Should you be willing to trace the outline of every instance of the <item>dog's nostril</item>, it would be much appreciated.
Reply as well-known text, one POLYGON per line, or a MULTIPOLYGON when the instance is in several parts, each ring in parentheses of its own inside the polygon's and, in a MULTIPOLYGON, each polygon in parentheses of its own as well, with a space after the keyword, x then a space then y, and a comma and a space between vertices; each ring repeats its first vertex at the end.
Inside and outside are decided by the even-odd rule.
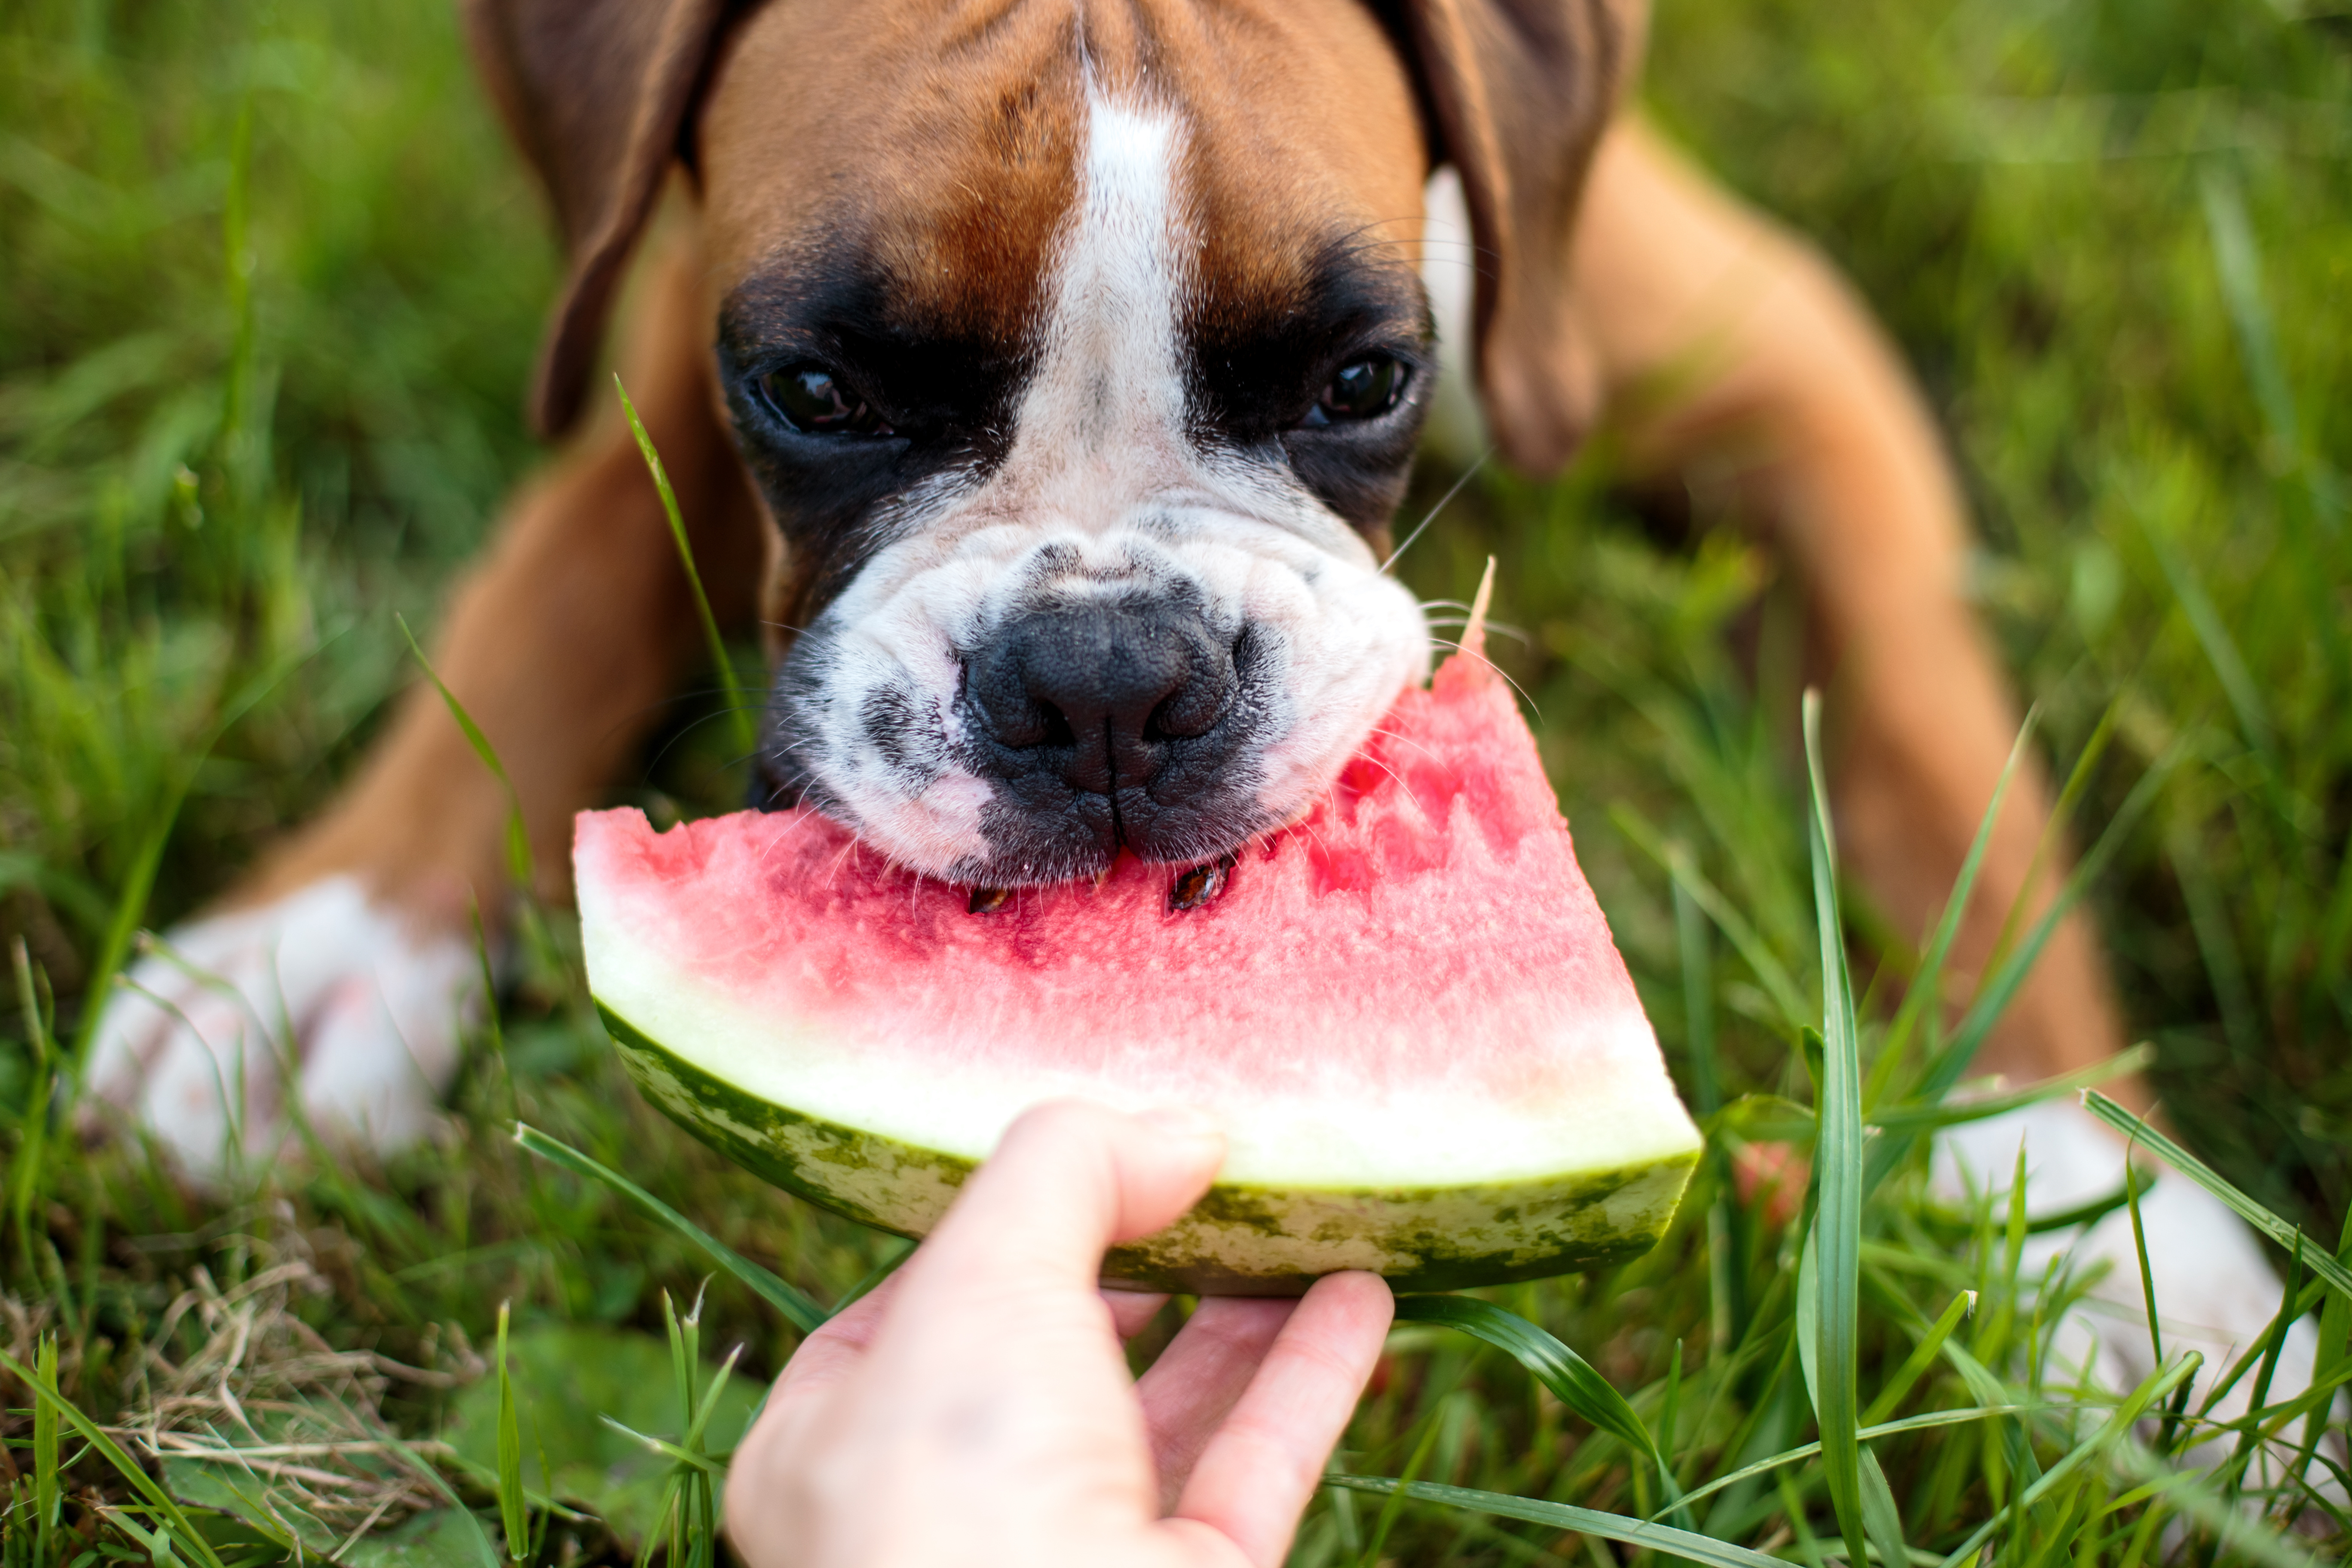
POLYGON ((1035 705, 1035 721, 1032 739, 1011 743, 1020 745, 1067 746, 1076 744, 1076 731, 1070 720, 1062 709, 1048 701, 1038 701, 1035 705))
POLYGON ((1146 741, 1193 738, 1209 732, 1222 717, 1230 696, 1230 683, 1226 680, 1196 679, 1186 682, 1151 710, 1141 733, 1146 741))

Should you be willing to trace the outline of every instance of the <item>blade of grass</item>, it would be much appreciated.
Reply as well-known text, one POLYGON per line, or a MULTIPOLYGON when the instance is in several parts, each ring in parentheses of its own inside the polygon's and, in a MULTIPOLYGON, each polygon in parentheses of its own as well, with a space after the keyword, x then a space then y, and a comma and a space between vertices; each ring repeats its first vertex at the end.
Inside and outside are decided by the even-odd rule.
POLYGON ((774 1274, 732 1250, 643 1188, 590 1157, 527 1124, 517 1122, 514 1134, 516 1142, 527 1151, 612 1189, 705 1254, 772 1307, 803 1333, 812 1332, 831 1315, 813 1300, 774 1274))
MULTIPOLYGON (((2288 1331, 2296 1315, 2295 1309, 2304 1270, 2305 1253, 2300 1236, 2291 1254, 2290 1269, 2280 1306, 2264 1338, 2264 1348, 2248 1404, 2250 1413, 2260 1413, 2268 1407, 2270 1392, 2288 1331)), ((2235 1503, 2256 1450, 2259 1422, 2251 1415, 2240 1432, 2238 1445, 2225 1468, 2227 1476, 2226 1494, 2235 1503)))
MULTIPOLYGON (((2343 1364, 2347 1355, 2347 1336, 2352 1334, 2352 1296, 2330 1292, 2322 1308, 2319 1323, 2319 1343, 2314 1364, 2313 1384, 2326 1384, 2343 1364)), ((2327 1426, 2328 1405, 2323 1405, 2314 1410, 2306 1421, 2304 1443, 2293 1473, 2306 1474, 2327 1426)), ((2352 1263, 2352 1208, 2347 1208, 2336 1256, 2339 1263, 2352 1263)))
POLYGON ((247 682, 217 714, 166 786, 160 805, 125 876, 96 956, 84 979, 85 1009, 77 1027, 71 1053, 72 1074, 78 1093, 114 978, 129 954, 180 812, 199 771, 223 736, 294 670, 326 646, 325 641, 286 654, 247 682))
POLYGON ((1941 973, 1961 926, 2009 789, 2026 754, 2039 715, 2038 704, 2024 718, 1942 912, 1916 967, 1906 994, 1879 1049, 1889 1057, 1901 1053, 1929 1006, 1941 1004, 1941 973))
POLYGON ((62 1500, 59 1458, 59 1414, 57 1401, 49 1396, 58 1387, 58 1350, 55 1333, 42 1335, 37 1352, 33 1448, 36 1520, 36 1562, 46 1564, 53 1561, 52 1539, 58 1521, 62 1500))
POLYGON ((698 1402, 695 1406, 684 1436, 684 1444, 697 1452, 705 1452, 704 1436, 709 1420, 716 1412, 720 1398, 730 1383, 734 1368, 743 1352, 743 1347, 740 1344, 730 1349, 709 1381, 698 1402))
MULTIPOLYGON (((2168 1506, 2211 1533, 2221 1551, 2210 1556, 2200 1552, 2193 1560, 2224 1563, 2250 1562, 2273 1568, 2321 1568, 2322 1562, 2286 1534, 2269 1528, 2244 1510, 2230 1504, 2197 1476, 2178 1470, 2135 1441, 2126 1431, 2116 1438, 2118 1466, 2142 1481, 2169 1483, 2165 1495, 2168 1506)), ((1949 1558, 1947 1568, 1958 1568, 1949 1558)))
POLYGON ((1859 1447, 1862 1515, 1867 1538, 1884 1563, 1908 1563, 1909 1555, 1899 1510, 1890 1485, 1874 1452, 1865 1445, 1859 1447))
POLYGON ((1678 1491, 1663 1453, 1628 1401, 1577 1352, 1535 1323, 1492 1303, 1472 1297, 1451 1295, 1408 1295, 1396 1300, 1395 1321, 1433 1323, 1454 1329, 1508 1353, 1575 1414, 1622 1441, 1657 1468, 1669 1505, 1678 1491))
POLYGON ((2251 1198, 2142 1119, 2096 1090, 2084 1090, 2082 1102, 2091 1113, 2125 1136, 2143 1145, 2225 1204, 2255 1228, 2292 1252, 2300 1252, 2312 1270, 2338 1292, 2352 1297, 2352 1272, 2292 1225, 2251 1198))
POLYGON ((1876 1426, 1895 1407, 1935 1361, 1943 1345, 1974 1305, 1973 1292, 1958 1294, 1885 1385, 1861 1418, 1866 1427, 1876 1426))
POLYGON ((1834 846, 1820 737, 1821 700, 1817 690, 1805 692, 1802 717, 1811 796, 1808 825, 1823 993, 1823 1047, 1818 1110, 1820 1127, 1813 1164, 1819 1203, 1808 1251, 1812 1288, 1814 1353, 1804 1364, 1822 1440, 1823 1472, 1853 1563, 1866 1562, 1863 1459, 1858 1436, 1860 1226, 1864 1173, 1858 1032, 1836 888, 1834 846))
MULTIPOLYGON (((2292 385, 2285 373, 2275 327, 2263 284, 2261 258, 2237 179, 2220 163, 2208 163, 2200 179, 2200 197, 2221 292, 2245 361, 2246 374, 2273 445, 2303 479, 2314 519, 2332 536, 2340 526, 2344 501, 2336 486, 2336 476, 2318 463, 2305 439, 2292 385)), ((2330 605, 2315 621, 2325 625, 2337 618, 2330 605)))
MULTIPOLYGON (((1406 1498, 1402 1490, 1392 1490, 1374 1521, 1370 1536, 1359 1556, 1357 1568, 1379 1568, 1387 1540, 1403 1510, 1406 1498)), ((1439 1407, 1424 1423, 1424 1430, 1410 1454, 1400 1479, 1409 1484, 1416 1479, 1434 1446, 1440 1431, 1439 1407)))
POLYGON ((497 1494, 509 1562, 520 1564, 530 1557, 529 1509, 525 1499, 519 1416, 508 1355, 509 1304, 502 1300, 499 1310, 495 1349, 498 1402, 496 1436, 497 1494))
MULTIPOLYGON (((2002 1416, 2035 1414, 2060 1407, 2048 1405, 2013 1404, 1939 1411, 1864 1427, 1858 1435, 1866 1440, 1950 1426, 2002 1416)), ((1686 1493, 1684 1501, 1694 1504, 1740 1482, 1818 1456, 1822 1447, 1817 1440, 1784 1450, 1716 1478, 1686 1493)))
MULTIPOLYGON (((1964 1077, 1976 1054, 2061 922, 2123 847, 2186 752, 2178 744, 2149 767, 2126 795, 2024 942, 2010 952, 1978 992, 1961 1023, 1908 1101, 1915 1104, 1939 1102, 1964 1077)), ((1905 1160, 1919 1134, 1916 1129, 1888 1129, 1869 1152, 1869 1182, 1874 1187, 1905 1160)), ((2066 788, 2071 792, 2083 776, 2088 755, 2078 765, 2066 788)))
POLYGON ((497 752, 462 703, 437 673, 403 616, 395 614, 394 618, 416 661, 431 681, 471 749, 497 780, 507 798, 506 849, 509 873, 519 889, 529 889, 536 885, 534 865, 520 797, 497 752))
MULTIPOLYGON (((1696 900, 1678 871, 1672 879, 1693 1096, 1701 1123, 1708 1123, 1721 1108, 1722 1099, 1717 1060, 1712 963, 1706 922, 1696 900)), ((1727 1353, 1744 1331, 1748 1321, 1740 1261, 1746 1257, 1744 1213, 1738 1202, 1729 1154, 1719 1140, 1709 1138, 1706 1156, 1717 1187, 1707 1213, 1707 1252, 1709 1277, 1709 1343, 1717 1355, 1727 1353)), ((1677 866, 1685 856, 1677 845, 1673 850, 1677 866)))
POLYGON ((2158 1056, 2152 1045, 2142 1041, 2094 1066, 2042 1080, 2013 1092, 1969 1099, 1959 1103, 1946 1101, 1909 1101, 1872 1111, 1867 1125, 1883 1130, 1937 1129, 1995 1117, 2032 1105, 2073 1094, 2116 1078, 2137 1074, 2155 1065, 2158 1056))
POLYGON ((194 1529, 175 1500, 98 1425, 58 1392, 53 1383, 47 1382, 4 1350, 0 1350, 0 1366, 31 1388, 37 1404, 47 1405, 85 1441, 174 1531, 174 1540, 185 1542, 185 1548, 208 1568, 226 1568, 207 1540, 194 1529))
POLYGON ((2152 1356, 2156 1363, 2160 1365, 2164 1363, 2159 1316, 2154 1294, 2151 1262, 2147 1247, 2139 1197, 2138 1171, 2127 1150, 2125 1177, 2126 1195, 2142 1289, 2147 1327, 2149 1334, 2152 1356))
POLYGON ((743 702, 744 690, 738 683, 736 673, 702 584, 675 492, 653 441, 617 373, 613 381, 637 446, 654 481, 695 601, 713 667, 727 701, 740 753, 749 758, 758 746, 756 729, 743 702))
POLYGON ((667 1458, 680 1464, 724 1479, 725 1466, 712 1457, 695 1452, 662 1438, 639 1432, 606 1414, 600 1414, 598 1418, 604 1425, 642 1445, 649 1451, 667 1458))
POLYGON ((1786 1568, 1781 1559, 1701 1534, 1623 1515, 1488 1491, 1430 1483, 1326 1473, 1325 1486, 1383 1497, 1397 1492, 1415 1500, 1579 1532, 1717 1568, 1786 1568))
POLYGON ((51 1048, 43 1021, 27 945, 21 934, 11 943, 11 955, 19 1004, 32 1058, 19 1143, 9 1170, 9 1214, 26 1280, 37 1278, 31 1216, 34 1196, 41 1176, 47 1169, 47 1142, 55 1089, 51 1048))
POLYGON ((2193 1373, 2197 1363, 2191 1358, 2186 1358, 2157 1373, 2133 1391, 2092 1435, 2081 1441, 2015 1496, 2015 1510, 1989 1518, 1944 1560, 1942 1568, 1960 1568, 1974 1558, 2007 1519, 2019 1518, 2050 1494, 2058 1485, 2111 1444, 2126 1435, 2146 1411, 2193 1373))
POLYGON ((1630 807, 1620 805, 1612 806, 1609 818, 1633 843, 1682 885, 1721 931, 1784 1016, 1791 1031, 1801 1025, 1811 1011, 1793 978, 1773 954, 1752 925, 1732 905, 1715 885, 1685 859, 1680 863, 1654 828, 1630 807))

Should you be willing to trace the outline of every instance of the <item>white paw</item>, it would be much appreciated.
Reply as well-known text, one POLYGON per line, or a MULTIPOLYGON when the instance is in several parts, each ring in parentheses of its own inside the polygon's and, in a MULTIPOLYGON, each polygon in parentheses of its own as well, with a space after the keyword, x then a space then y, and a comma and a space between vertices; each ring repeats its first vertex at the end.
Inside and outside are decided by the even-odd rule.
MULTIPOLYGON (((2186 1176, 2156 1164, 2142 1154, 2142 1167, 2155 1181, 2142 1186, 2139 1205, 2163 1352, 2168 1361, 2191 1349, 2204 1356, 2188 1407, 2193 1412, 2240 1356, 2263 1342, 2281 1304, 2284 1290, 2255 1233, 2230 1209, 2186 1176)), ((1945 1130, 1935 1145, 1931 1182, 1941 1202, 1961 1204, 1972 1194, 2008 1194, 2021 1144, 2025 1150, 2029 1215, 2051 1215, 2106 1199, 2123 1187, 2126 1148, 2121 1140, 2073 1100, 2063 1099, 1945 1130)), ((2079 1276, 2107 1265, 2083 1301, 2055 1329, 2052 1353, 2058 1365, 2115 1393, 2130 1391, 2157 1369, 2138 1254, 2128 1210, 2121 1207, 2092 1225, 2028 1237, 2021 1268, 2029 1276, 2048 1276, 2063 1261, 2079 1276)), ((2290 1324, 2266 1399, 2282 1403, 2309 1388, 2319 1339, 2307 1316, 2290 1324)), ((2259 1461, 2249 1483, 2275 1484, 2303 1435, 2303 1422, 2295 1421, 2286 1441, 2259 1461)), ((2233 1420, 2248 1411, 2259 1367, 2244 1375, 2210 1413, 2219 1421, 2233 1420)), ((2236 1441, 2231 1436, 2191 1451, 2189 1461, 2202 1468, 2222 1461, 2236 1441)))
POLYGON ((479 967, 471 946, 451 935, 418 933, 394 912, 373 903, 353 879, 324 879, 260 908, 210 918, 171 931, 157 952, 135 963, 109 1004, 96 1037, 89 1086, 99 1099, 129 1113, 193 1179, 214 1183, 267 1163, 297 1143, 283 1078, 292 1069, 302 1117, 328 1146, 390 1152, 425 1135, 458 1063, 462 1026, 481 1004, 479 967))

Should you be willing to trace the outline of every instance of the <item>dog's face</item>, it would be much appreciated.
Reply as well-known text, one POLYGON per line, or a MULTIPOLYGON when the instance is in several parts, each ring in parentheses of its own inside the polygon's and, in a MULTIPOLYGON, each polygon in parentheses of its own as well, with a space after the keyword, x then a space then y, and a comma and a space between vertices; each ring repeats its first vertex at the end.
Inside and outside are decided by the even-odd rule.
POLYGON ((1427 308, 1415 270, 1424 152, 1407 79, 1375 22, 1354 4, 1286 0, 1229 8, 1012 5, 962 26, 924 3, 854 6, 776 0, 738 29, 711 77, 696 148, 719 310, 719 375, 740 446, 787 542, 793 638, 776 675, 761 760, 775 800, 816 805, 908 868, 950 880, 1003 888, 1093 874, 1125 848, 1149 860, 1197 864, 1297 815, 1429 660, 1418 605, 1380 565, 1433 376, 1427 308))

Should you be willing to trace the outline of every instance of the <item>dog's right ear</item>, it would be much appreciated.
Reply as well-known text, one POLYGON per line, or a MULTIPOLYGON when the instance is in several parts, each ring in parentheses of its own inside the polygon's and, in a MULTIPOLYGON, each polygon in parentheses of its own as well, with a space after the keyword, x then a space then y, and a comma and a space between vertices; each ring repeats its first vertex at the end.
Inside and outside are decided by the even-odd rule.
POLYGON ((1601 409, 1601 374, 1598 354, 1577 315, 1569 279, 1576 218, 1587 171, 1641 51, 1645 0, 1385 0, 1418 78, 1438 157, 1459 171, 1477 249, 1472 357, 1490 429, 1507 461, 1530 473, 1549 474, 1567 461, 1601 409))
POLYGON ((530 422, 544 437, 559 436, 578 417, 616 291, 686 130, 731 0, 463 0, 465 19, 478 65, 509 131, 550 193, 566 252, 567 277, 548 326, 529 404, 530 422))

